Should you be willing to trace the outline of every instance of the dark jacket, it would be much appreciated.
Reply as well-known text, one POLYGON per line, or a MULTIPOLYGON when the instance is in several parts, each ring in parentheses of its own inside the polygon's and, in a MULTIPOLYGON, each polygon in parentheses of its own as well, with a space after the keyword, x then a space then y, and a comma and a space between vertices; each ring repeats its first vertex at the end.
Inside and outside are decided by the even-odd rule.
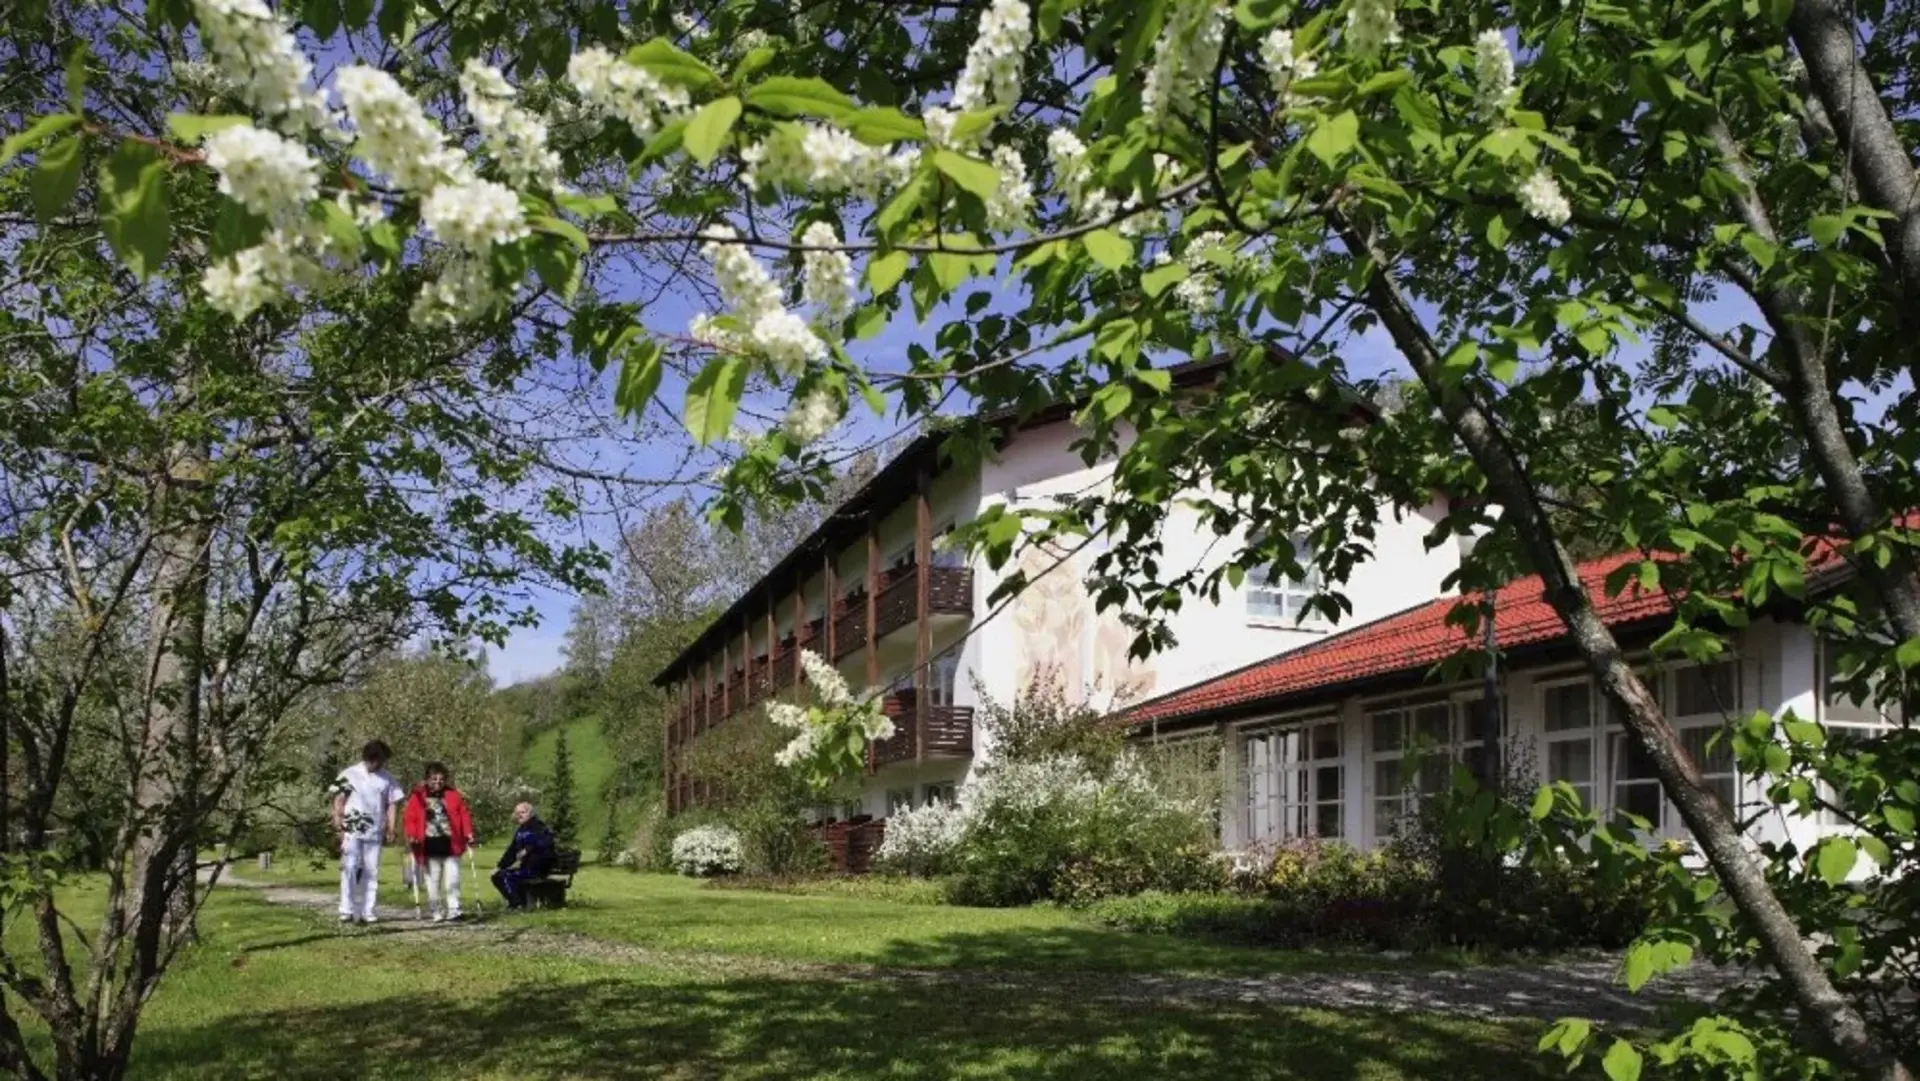
POLYGON ((522 873, 530 875, 544 874, 554 862, 554 837, 550 829, 536 817, 531 817, 518 827, 511 842, 501 856, 497 867, 503 869, 512 868, 517 864, 522 873))

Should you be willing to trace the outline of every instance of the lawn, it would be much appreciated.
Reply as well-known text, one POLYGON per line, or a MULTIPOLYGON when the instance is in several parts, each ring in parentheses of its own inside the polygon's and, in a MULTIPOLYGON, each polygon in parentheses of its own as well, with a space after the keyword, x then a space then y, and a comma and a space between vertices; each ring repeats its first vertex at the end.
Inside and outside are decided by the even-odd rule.
MULTIPOLYGON (((540 733, 528 743, 522 766, 533 783, 545 789, 551 784, 555 748, 559 731, 564 729, 567 733, 573 776, 573 802, 576 818, 576 844, 591 859, 602 842, 609 809, 602 795, 616 765, 596 717, 586 715, 540 733)), ((546 792, 538 809, 544 819, 549 817, 552 792, 546 792)), ((616 835, 624 845, 630 823, 620 823, 616 835)))
POLYGON ((1023 993, 877 977, 853 980, 745 975, 699 966, 644 966, 503 954, 428 931, 335 932, 323 913, 271 907, 253 895, 216 896, 203 924, 206 942, 175 972, 150 1009, 131 1075, 138 1081, 400 1079, 723 1078, 754 1079, 1101 1079, 1163 1077, 1392 1081, 1465 1077, 1542 1078, 1557 1075, 1530 1047, 1539 1024, 1502 1025, 1445 1018, 1219 1005, 1202 1007, 1131 1005, 1057 992, 1023 993))
MULTIPOLYGON (((1386 957, 1379 954, 1268 950, 1125 932, 1092 924, 1069 910, 1053 907, 994 909, 910 903, 844 893, 821 895, 718 888, 683 878, 588 866, 577 878, 568 909, 539 914, 541 925, 599 939, 661 950, 763 957, 800 962, 870 964, 918 968, 1002 969, 1032 971, 1245 973, 1319 971, 1441 965, 1447 959, 1386 957)), ((334 891, 339 880, 334 864, 314 868, 305 856, 282 861, 269 874, 238 864, 234 871, 242 879, 334 891)), ((383 852, 381 901, 402 907, 411 901, 401 887, 396 851, 383 852)), ((492 907, 499 901, 486 880, 494 859, 482 851, 476 880, 463 885, 464 894, 492 907)))

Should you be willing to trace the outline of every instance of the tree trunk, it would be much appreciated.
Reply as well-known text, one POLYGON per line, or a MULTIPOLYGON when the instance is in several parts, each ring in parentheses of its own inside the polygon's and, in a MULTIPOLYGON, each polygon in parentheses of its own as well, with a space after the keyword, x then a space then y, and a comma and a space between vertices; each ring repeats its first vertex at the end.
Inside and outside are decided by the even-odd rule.
POLYGON ((1652 694, 1634 672, 1582 586, 1570 557, 1560 543, 1521 461, 1477 403, 1464 392, 1439 381, 1441 356, 1408 300, 1388 274, 1382 253, 1351 223, 1339 221, 1342 234, 1355 255, 1374 264, 1366 285, 1366 299, 1439 406, 1450 427, 1486 476, 1492 501, 1503 509, 1503 523, 1514 528, 1543 579, 1548 597, 1598 684, 1624 708, 1626 726, 1653 763, 1665 794, 1675 805, 1730 898, 1751 925, 1805 1014, 1849 1066, 1878 1081, 1912 1081, 1909 1071, 1875 1038, 1858 1009, 1837 991, 1745 847, 1733 816, 1706 783, 1652 694))

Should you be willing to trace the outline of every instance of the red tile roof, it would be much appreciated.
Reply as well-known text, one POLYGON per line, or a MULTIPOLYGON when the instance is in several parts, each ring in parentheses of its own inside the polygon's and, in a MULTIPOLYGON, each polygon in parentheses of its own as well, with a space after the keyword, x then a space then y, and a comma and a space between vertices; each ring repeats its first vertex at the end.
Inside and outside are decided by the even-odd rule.
MULTIPOLYGON (((1447 615, 1458 606, 1477 604, 1479 596, 1450 595, 1326 638, 1311 645, 1138 705, 1117 718, 1129 725, 1185 719, 1362 680, 1424 671, 1474 643, 1459 625, 1447 623, 1447 615)), ((1528 575, 1498 589, 1495 602, 1497 640, 1502 650, 1553 641, 1567 633, 1559 616, 1546 600, 1541 577, 1528 575)), ((1580 579, 1608 626, 1624 626, 1671 614, 1675 605, 1667 593, 1643 593, 1635 580, 1614 597, 1606 594, 1605 577, 1624 564, 1642 559, 1639 554, 1626 552, 1579 565, 1580 579)))

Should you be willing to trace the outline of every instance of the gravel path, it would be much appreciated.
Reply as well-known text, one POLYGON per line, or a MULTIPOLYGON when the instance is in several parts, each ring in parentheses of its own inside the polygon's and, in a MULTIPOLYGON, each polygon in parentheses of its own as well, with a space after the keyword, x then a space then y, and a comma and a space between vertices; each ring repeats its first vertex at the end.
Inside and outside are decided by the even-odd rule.
MULTIPOLYGON (((1651 1020, 1662 1005, 1681 999, 1706 1000, 1739 981, 1739 973, 1697 964, 1662 978, 1640 994, 1630 994, 1617 979, 1617 957, 1570 959, 1535 965, 1497 965, 1462 969, 1212 976, 1208 975, 899 968, 888 966, 794 962, 759 957, 651 949, 537 928, 537 915, 503 917, 492 907, 482 919, 440 925, 418 919, 411 908, 381 906, 375 929, 342 928, 342 934, 429 934, 476 949, 523 955, 558 956, 615 964, 639 964, 723 978, 884 980, 950 986, 957 985, 1147 1002, 1238 1003, 1444 1013, 1492 1019, 1520 1017, 1547 1019, 1576 1015, 1603 1022, 1632 1023, 1651 1020)), ((333 911, 338 897, 315 889, 266 885, 239 879, 229 871, 220 878, 220 885, 256 891, 270 903, 333 911)))

